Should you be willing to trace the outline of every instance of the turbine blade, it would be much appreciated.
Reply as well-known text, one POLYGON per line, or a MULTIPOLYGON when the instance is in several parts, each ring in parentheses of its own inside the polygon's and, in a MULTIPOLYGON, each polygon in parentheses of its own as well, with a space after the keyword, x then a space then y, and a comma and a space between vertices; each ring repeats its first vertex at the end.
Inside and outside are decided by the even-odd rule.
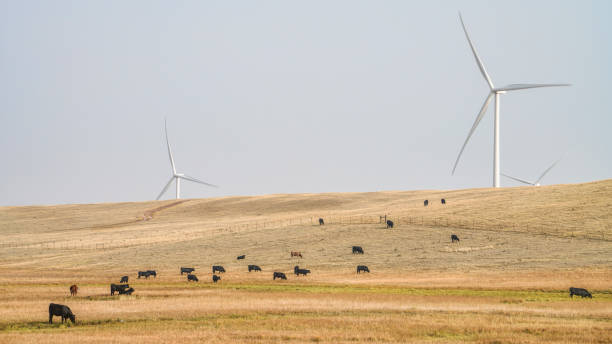
POLYGON ((542 175, 536 180, 535 184, 538 184, 545 175, 561 160, 561 158, 556 161, 542 173, 542 175))
POLYGON ((501 88, 495 89, 495 91, 512 91, 526 89, 534 88, 551 87, 571 86, 571 84, 510 84, 512 85, 508 85, 501 88))
POLYGON ((167 121, 165 118, 165 130, 167 145, 169 156, 172 168, 173 174, 177 175, 176 174, 176 170, 174 161, 169 142, 167 130, 167 121))
POLYGON ((473 125, 460 151, 453 168, 452 173, 453 175, 454 173, 460 158, 470 138, 481 120, 486 112, 487 109, 494 95, 494 93, 490 93, 486 99, 473 125))
POLYGON ((505 176, 506 177, 522 183, 529 185, 534 185, 537 183, 533 183, 517 178, 501 173, 501 175, 505 176))
POLYGON ((216 185, 207 183, 190 176, 184 175, 178 177, 183 179, 198 183, 213 187, 219 187, 216 185))
POLYGON ((461 13, 459 13, 459 17, 465 34, 472 51, 477 63, 481 73, 488 83, 491 90, 494 89, 494 86, 478 54, 477 53, 475 48, 468 34, 467 30, 465 26, 462 18, 461 13))
POLYGON ((174 179, 176 177, 172 176, 169 181, 157 197, 156 200, 159 200, 161 197, 167 190, 174 179))

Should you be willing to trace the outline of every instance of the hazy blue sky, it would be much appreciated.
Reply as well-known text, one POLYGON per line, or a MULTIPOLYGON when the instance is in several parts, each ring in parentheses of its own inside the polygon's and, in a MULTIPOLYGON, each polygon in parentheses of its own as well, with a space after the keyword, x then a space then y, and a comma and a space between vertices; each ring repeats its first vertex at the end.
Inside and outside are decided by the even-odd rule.
MULTIPOLYGON (((587 182, 612 177, 612 2, 604 1, 238 1, 0 1, 0 205, 14 205, 154 200, 171 175, 163 133, 164 116, 168 118, 169 134, 178 170, 220 186, 219 190, 183 181, 183 197, 206 197, 284 193, 470 188, 492 185, 492 107, 465 150, 454 177, 450 174, 455 159, 489 89, 479 72, 461 28, 457 13, 460 9, 473 40, 495 84, 569 82, 573 87, 529 90, 501 96, 501 172, 532 180, 565 152, 565 158, 543 179, 543 184, 587 182)), ((513 186, 517 183, 502 178, 502 186, 513 186)), ((175 197, 173 187, 164 198, 175 197)))

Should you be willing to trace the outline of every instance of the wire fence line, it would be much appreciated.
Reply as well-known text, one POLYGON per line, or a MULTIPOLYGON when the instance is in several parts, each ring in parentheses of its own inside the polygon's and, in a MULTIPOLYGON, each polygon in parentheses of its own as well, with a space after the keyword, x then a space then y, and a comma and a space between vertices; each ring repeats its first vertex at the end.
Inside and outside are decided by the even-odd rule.
MULTIPOLYGON (((394 221, 394 230, 404 230, 400 227, 420 226, 434 229, 471 230, 478 230, 499 232, 522 233, 533 235, 541 235, 564 238, 576 238, 612 242, 612 229, 610 224, 602 225, 601 230, 591 230, 585 231, 585 226, 573 223, 569 224, 554 221, 542 222, 537 225, 494 219, 473 218, 454 216, 435 216, 385 215, 329 215, 322 217, 325 225, 376 225, 378 229, 386 229, 386 220, 394 221)), ((248 231, 254 231, 301 226, 319 226, 319 217, 309 216, 273 220, 238 223, 215 227, 206 227, 200 230, 186 231, 182 230, 166 231, 155 240, 148 237, 137 236, 121 240, 85 241, 81 239, 69 240, 52 240, 34 243, 12 242, 0 242, 0 249, 82 250, 101 250, 147 246, 175 241, 176 242, 208 238, 212 235, 224 234, 231 235, 248 231)))

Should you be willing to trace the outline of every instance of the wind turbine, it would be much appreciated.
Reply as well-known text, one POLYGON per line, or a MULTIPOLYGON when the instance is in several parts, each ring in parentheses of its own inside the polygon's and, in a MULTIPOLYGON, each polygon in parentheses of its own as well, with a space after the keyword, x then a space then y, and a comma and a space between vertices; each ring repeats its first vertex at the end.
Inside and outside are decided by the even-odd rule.
POLYGON ((506 177, 522 183, 525 184, 535 186, 540 186, 540 182, 547 173, 562 159, 558 159, 558 160, 554 162, 551 166, 546 169, 535 182, 531 182, 507 175, 502 173, 502 175, 506 177))
POLYGON ((460 151, 453 168, 452 174, 454 174, 460 158, 470 138, 485 114, 488 107, 493 97, 495 98, 494 142, 493 177, 493 187, 500 187, 500 182, 499 133, 500 129, 499 112, 499 107, 500 95, 510 91, 514 91, 533 88, 564 86, 570 86, 570 84, 511 84, 497 89, 493 84, 468 34, 460 13, 459 18, 471 49, 482 75, 488 83, 490 91, 480 111, 477 116, 475 121, 460 151))
POLYGON ((181 179, 187 180, 193 182, 202 184, 213 187, 217 187, 216 185, 210 184, 199 180, 195 178, 181 173, 177 173, 170 146, 168 138, 167 129, 167 122, 165 119, 165 130, 168 152, 172 169, 172 176, 168 182, 155 200, 159 200, 161 197, 167 190, 173 181, 177 182, 176 183, 176 199, 180 199, 180 185, 181 179))

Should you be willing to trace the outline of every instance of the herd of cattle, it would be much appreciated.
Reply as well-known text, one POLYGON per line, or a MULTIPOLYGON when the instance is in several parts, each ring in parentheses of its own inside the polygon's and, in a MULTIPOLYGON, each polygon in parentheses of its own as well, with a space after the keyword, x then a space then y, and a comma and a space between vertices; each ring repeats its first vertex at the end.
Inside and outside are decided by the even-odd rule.
MULTIPOLYGON (((69 320, 75 323, 76 317, 68 306, 53 303, 49 303, 49 323, 52 323, 52 316, 60 316, 63 322, 69 320)), ((130 295, 136 290, 128 285, 129 276, 121 276, 119 284, 110 283, 110 295, 113 296, 116 292, 120 295, 130 295)), ((196 269, 192 267, 180 267, 180 275, 187 273, 187 282, 199 282, 198 278, 194 273, 196 269)), ((592 298, 592 295, 585 289, 581 288, 569 287, 570 297, 577 296, 592 298)), ((226 273, 225 267, 218 265, 212 265, 212 281, 216 283, 221 280, 221 276, 216 274, 226 273)), ((143 277, 147 280, 150 276, 157 277, 157 273, 154 269, 153 270, 138 271, 137 278, 143 277)), ((294 274, 299 277, 301 275, 306 276, 312 272, 308 269, 302 269, 297 264, 294 268, 294 274)), ((288 280, 284 272, 273 271, 273 280, 279 279, 284 280, 288 280)), ((356 269, 357 274, 364 272, 371 273, 367 265, 358 265, 356 269)), ((257 265, 250 264, 247 266, 248 272, 260 272, 263 270, 257 265)), ((352 246, 352 254, 364 254, 364 249, 360 246, 352 246)), ((70 292, 71 296, 76 296, 78 292, 78 285, 70 285, 70 292)), ((297 251, 290 251, 290 257, 303 258, 302 252, 297 251)), ((459 237, 455 234, 451 234, 451 243, 460 242, 459 237)), ((394 224, 392 220, 386 220, 386 228, 393 228, 394 224)), ((236 257, 237 260, 244 260, 247 256, 243 254, 236 257)), ((319 218, 319 225, 325 225, 323 218, 319 218)), ((424 200, 424 206, 429 206, 429 200, 424 200)), ((441 198, 441 204, 446 204, 445 198, 441 198)))

